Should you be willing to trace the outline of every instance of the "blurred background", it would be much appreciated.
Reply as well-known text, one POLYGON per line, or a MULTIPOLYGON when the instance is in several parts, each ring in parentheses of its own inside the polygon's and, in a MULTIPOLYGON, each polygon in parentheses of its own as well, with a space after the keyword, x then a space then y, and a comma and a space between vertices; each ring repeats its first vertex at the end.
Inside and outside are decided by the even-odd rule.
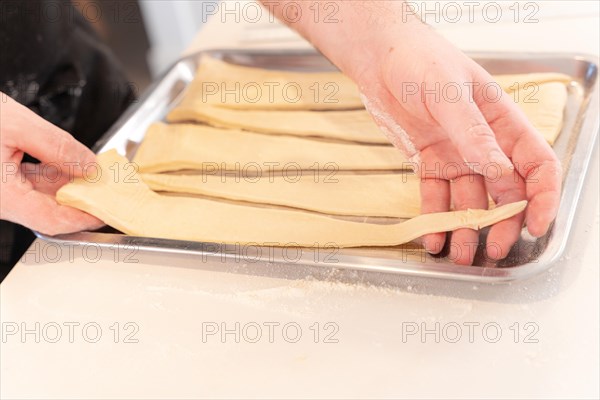
MULTIPOLYGON (((150 82, 180 57, 202 27, 212 18, 223 20, 244 19, 243 11, 251 0, 78 0, 72 2, 92 24, 120 60, 126 71, 130 81, 134 83, 141 94, 150 82)), ((503 24, 508 19, 531 17, 529 23, 540 18, 544 20, 583 16, 597 9, 596 1, 549 2, 513 1, 479 1, 478 12, 473 12, 473 20, 469 21, 465 16, 471 3, 466 1, 442 0, 432 1, 409 1, 410 6, 430 25, 447 29, 459 29, 466 24, 503 24), (493 3, 487 13, 493 17, 496 6, 502 9, 502 21, 484 21, 480 10, 486 7, 488 3, 493 3), (463 14, 463 18, 458 19, 452 18, 455 13, 463 14), (516 15, 514 11, 519 3, 520 14, 516 15), (440 11, 445 18, 438 18, 440 11)), ((272 24, 257 23, 248 25, 242 39, 242 45, 251 45, 255 42, 291 40, 290 32, 272 24)))
POLYGON ((150 83, 156 77, 178 58, 191 41, 207 19, 206 11, 220 2, 213 0, 170 1, 166 0, 127 0, 123 1, 113 0, 81 0, 72 2, 97 31, 118 58, 126 70, 129 80, 135 84, 140 94, 150 83))

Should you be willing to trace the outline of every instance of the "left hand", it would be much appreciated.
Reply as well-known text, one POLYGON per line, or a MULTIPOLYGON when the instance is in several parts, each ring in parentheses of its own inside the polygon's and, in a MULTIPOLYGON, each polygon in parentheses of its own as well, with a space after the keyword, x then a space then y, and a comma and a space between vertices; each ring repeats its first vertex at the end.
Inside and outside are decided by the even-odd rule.
POLYGON ((95 161, 95 155, 82 144, 75 140, 71 135, 40 117, 27 108, 0 92, 0 163, 1 167, 0 204, 0 219, 8 220, 49 235, 96 229, 104 225, 100 220, 77 209, 58 204, 55 198, 56 191, 75 177, 82 176, 84 168, 95 161), (21 163, 25 153, 39 159, 43 164, 21 163))

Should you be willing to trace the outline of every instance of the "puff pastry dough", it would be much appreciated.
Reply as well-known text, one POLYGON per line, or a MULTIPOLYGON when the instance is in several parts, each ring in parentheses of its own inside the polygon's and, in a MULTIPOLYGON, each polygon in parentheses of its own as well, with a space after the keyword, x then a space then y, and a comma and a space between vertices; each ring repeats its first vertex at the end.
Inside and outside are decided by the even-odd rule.
POLYGON ((206 105, 199 105, 194 108, 182 105, 168 113, 167 120, 174 123, 187 122, 201 122, 216 127, 238 129, 259 133, 284 134, 297 136, 320 137, 355 142, 385 144, 390 144, 389 140, 384 135, 366 110, 316 112, 312 111, 278 111, 256 110, 234 110, 206 105))
POLYGON ((347 221, 305 212, 260 208, 195 198, 163 196, 154 192, 135 174, 129 177, 124 173, 115 174, 115 165, 122 173, 129 161, 112 150, 98 156, 97 161, 102 172, 100 180, 96 182, 79 179, 62 187, 57 194, 57 200, 62 204, 72 206, 94 215, 115 228, 129 235, 205 242, 275 246, 292 246, 315 247, 327 246, 348 247, 371 246, 391 246, 406 243, 428 233, 450 231, 461 228, 478 229, 495 223, 522 212, 526 207, 526 201, 510 204, 491 210, 472 210, 422 215, 404 222, 392 224, 372 224, 347 221))
POLYGON ((334 174, 330 176, 324 173, 317 175, 310 172, 306 172, 301 175, 283 176, 265 176, 253 178, 209 175, 141 174, 143 180, 153 191, 160 191, 193 194, 257 203, 280 205, 336 215, 410 218, 420 214, 420 201, 419 178, 411 174, 352 175, 334 174))
POLYGON ((187 108, 194 109, 202 105, 210 105, 232 109, 273 110, 335 110, 364 108, 357 87, 351 80, 339 72, 299 72, 263 69, 230 64, 214 58, 204 57, 198 69, 195 80, 189 86, 181 105, 187 108))
POLYGON ((563 83, 557 82, 548 82, 527 88, 525 87, 511 93, 513 100, 517 100, 517 104, 524 112, 532 124, 543 136, 550 145, 554 144, 562 129, 564 118, 564 111, 568 98, 567 88, 563 83))
MULTIPOLYGON (((365 143, 389 143, 359 101, 357 86, 340 72, 314 73, 266 70, 235 65, 207 57, 200 66, 197 75, 181 103, 167 115, 168 122, 201 122, 215 127, 239 129, 253 132, 302 136, 310 136, 365 143), (305 97, 296 104, 292 103, 278 91, 266 102, 266 92, 259 97, 262 101, 254 102, 244 101, 259 95, 244 92, 244 87, 252 87, 252 82, 265 86, 265 82, 275 82, 281 87, 297 81, 305 94, 314 91, 314 87, 322 87, 333 84, 340 92, 340 104, 326 106, 325 99, 305 97), (353 111, 319 112, 298 110, 322 110, 339 108, 361 108, 353 111), (221 89, 231 89, 239 86, 239 92, 224 94, 221 89), (219 91, 213 94, 206 93, 206 88, 219 91)), ((503 90, 509 93, 548 142, 553 145, 562 127, 563 112, 567 99, 566 85, 573 79, 567 75, 558 73, 533 73, 527 74, 495 75, 494 78, 503 90)))
POLYGON ((507 74, 493 75, 494 79, 502 88, 506 92, 510 92, 534 85, 539 85, 552 82, 561 83, 564 87, 573 80, 569 75, 558 73, 548 72, 550 73, 539 73, 517 74, 507 74))
POLYGON ((138 165, 140 172, 160 172, 192 169, 204 171, 216 168, 220 170, 237 171, 245 168, 276 171, 281 170, 311 170, 331 167, 340 170, 397 170, 408 169, 410 165, 400 151, 390 146, 372 146, 353 144, 331 143, 311 139, 257 134, 233 130, 224 130, 206 126, 187 124, 175 124, 171 125, 156 123, 149 128, 133 160, 138 165))

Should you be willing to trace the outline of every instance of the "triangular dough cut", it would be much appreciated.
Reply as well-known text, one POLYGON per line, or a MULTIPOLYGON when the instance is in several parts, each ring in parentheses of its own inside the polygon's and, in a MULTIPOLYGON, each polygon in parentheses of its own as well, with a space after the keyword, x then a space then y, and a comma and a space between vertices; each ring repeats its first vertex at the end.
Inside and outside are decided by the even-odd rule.
POLYGON ((325 142, 311 139, 258 134, 232 130, 224 130, 206 126, 189 124, 168 124, 156 123, 149 128, 133 160, 138 165, 140 172, 160 172, 190 169, 199 170, 204 172, 218 170, 237 171, 247 169, 261 173, 285 170, 291 171, 304 170, 407 170, 412 166, 398 150, 390 146, 365 145, 325 142))
POLYGON ((321 247, 393 246, 409 242, 428 233, 452 231, 461 228, 481 229, 522 212, 526 207, 527 201, 509 204, 492 210, 472 210, 422 215, 404 222, 392 224, 373 224, 347 221, 305 212, 252 207, 196 198, 162 196, 152 191, 137 175, 129 176, 130 162, 112 150, 97 156, 100 169, 100 180, 93 182, 80 178, 62 187, 57 194, 57 200, 62 204, 78 208, 99 218, 109 225, 129 235, 206 242, 247 245, 321 247), (119 173, 115 173, 115 166, 119 173))

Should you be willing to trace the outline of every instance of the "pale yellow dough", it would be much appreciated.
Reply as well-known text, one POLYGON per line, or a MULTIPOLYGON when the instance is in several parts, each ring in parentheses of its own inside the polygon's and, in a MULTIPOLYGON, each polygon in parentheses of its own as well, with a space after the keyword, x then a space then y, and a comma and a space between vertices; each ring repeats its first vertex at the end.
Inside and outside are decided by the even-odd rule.
MULTIPOLYGON (((246 177, 223 175, 183 175, 161 174, 141 174, 142 179, 154 191, 188 194, 196 194, 213 197, 254 203, 278 205, 319 212, 326 214, 365 217, 411 218, 420 214, 421 203, 420 188, 420 179, 415 175, 407 172, 400 174, 361 174, 351 175, 340 173, 305 171, 301 174, 293 174, 286 176, 265 174, 261 176, 246 177)), ((494 208, 496 203, 489 197, 489 208, 494 208)))
POLYGON ((534 85, 539 85, 552 82, 561 83, 564 87, 573 80, 569 75, 558 73, 538 73, 516 74, 508 74, 494 75, 493 78, 502 88, 506 92, 510 92, 534 85))
POLYGON ((334 110, 363 108, 358 89, 351 80, 339 72, 296 72, 255 68, 230 64, 214 58, 204 57, 197 71, 197 78, 191 83, 180 106, 193 109, 203 105, 210 105, 233 109, 272 110, 334 110))
POLYGON ((337 111, 320 112, 310 111, 278 111, 256 110, 234 110, 206 105, 199 105, 194 108, 182 105, 174 109, 167 117, 168 122, 201 122, 215 127, 239 129, 253 132, 318 137, 356 142, 386 144, 390 143, 373 120, 370 114, 365 110, 337 111))
POLYGON ((549 144, 553 145, 561 131, 563 123, 563 116, 568 97, 567 86, 573 79, 569 75, 558 73, 530 73, 526 74, 495 75, 494 79, 509 95, 525 113, 531 123, 542 135, 549 144))
POLYGON ((398 174, 354 175, 303 172, 301 175, 282 176, 242 177, 201 175, 141 174, 142 179, 152 190, 202 195, 256 203, 280 205, 336 215, 411 218, 420 214, 420 202, 419 177, 408 173, 398 174))
POLYGON ((509 94, 513 99, 518 101, 517 104, 524 112, 532 124, 543 136, 550 145, 554 144, 560 133, 563 125, 564 115, 564 111, 568 98, 567 88, 563 83, 557 82, 541 83, 537 86, 526 88, 522 88, 509 94))
POLYGON ((262 171, 331 169, 344 170, 397 170, 408 169, 410 165, 400 151, 392 147, 334 143, 330 143, 311 139, 258 134, 232 130, 224 130, 201 125, 185 124, 175 124, 171 125, 156 123, 149 128, 133 160, 138 166, 140 172, 160 172, 193 169, 206 172, 214 169, 236 171, 249 169, 262 171))
POLYGON ((325 247, 393 246, 409 242, 427 233, 452 231, 461 228, 477 229, 491 225, 523 211, 526 207, 527 201, 509 204, 492 210, 474 210, 422 215, 405 222, 393 224, 371 224, 347 221, 305 212, 260 208, 195 198, 163 196, 154 192, 135 174, 131 177, 127 160, 112 150, 97 157, 101 172, 101 179, 97 183, 79 179, 62 187, 56 195, 59 203, 77 208, 94 215, 109 225, 129 235, 205 242, 278 246, 325 247), (115 174, 115 165, 120 173, 115 174))
MULTIPOLYGON (((356 85, 340 72, 322 73, 304 73, 258 69, 238 66, 207 57, 202 63, 194 80, 181 103, 167 115, 168 122, 201 122, 215 127, 239 129, 253 132, 302 136, 312 136, 347 141, 369 143, 389 143, 362 105, 358 101, 356 85), (242 87, 249 82, 298 82, 305 86, 314 85, 317 81, 319 88, 333 82, 340 90, 342 108, 360 108, 360 110, 327 112, 297 111, 310 109, 314 110, 337 109, 337 106, 323 107, 324 103, 310 105, 311 99, 307 97, 300 104, 292 105, 282 97, 272 97, 272 101, 252 103, 243 101, 244 95, 237 99, 232 95, 225 96, 226 103, 220 103, 221 93, 213 95, 203 95, 202 86, 208 84, 223 85, 227 88, 234 87, 237 81, 242 87)), ((494 80, 516 101, 534 126, 550 144, 554 143, 562 127, 563 113, 567 98, 566 84, 573 79, 567 75, 558 73, 533 73, 527 74, 494 75, 494 80), (533 99, 537 99, 537 103, 529 103, 533 99)))

